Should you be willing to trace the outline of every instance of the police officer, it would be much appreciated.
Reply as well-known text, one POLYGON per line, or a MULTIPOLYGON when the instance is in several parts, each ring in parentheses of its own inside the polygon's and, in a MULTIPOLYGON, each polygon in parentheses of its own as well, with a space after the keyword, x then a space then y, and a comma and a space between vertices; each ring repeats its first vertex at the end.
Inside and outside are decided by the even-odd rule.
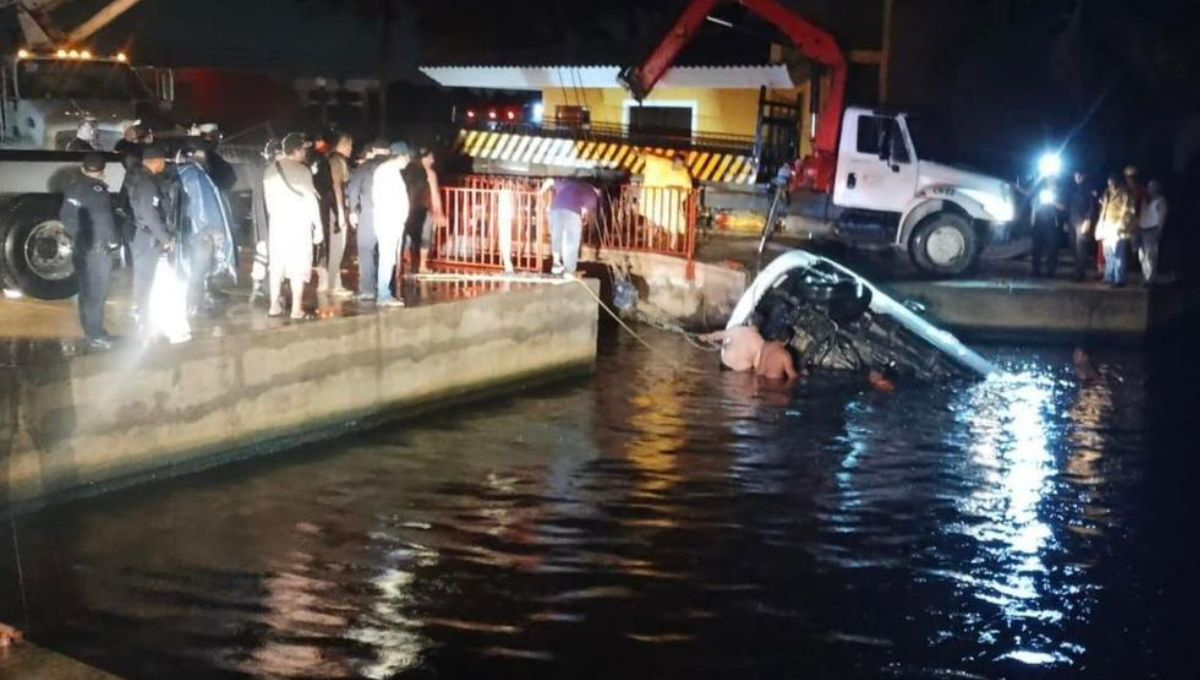
POLYGON ((97 153, 89 153, 82 161, 81 175, 66 188, 59 218, 73 241, 74 261, 80 288, 78 300, 78 310, 88 349, 105 350, 112 347, 112 337, 104 328, 104 309, 110 282, 114 256, 122 245, 116 222, 112 199, 103 178, 105 163, 104 157, 97 153))
MULTIPOLYGON (((162 191, 163 185, 162 178, 166 169, 165 155, 161 147, 152 144, 144 149, 141 162, 130 169, 126 176, 124 187, 129 199, 133 222, 135 227, 131 245, 135 302, 140 316, 146 313, 159 253, 174 248, 174 237, 169 229, 165 211, 167 207, 162 191)), ((143 326, 147 319, 141 318, 143 326)))

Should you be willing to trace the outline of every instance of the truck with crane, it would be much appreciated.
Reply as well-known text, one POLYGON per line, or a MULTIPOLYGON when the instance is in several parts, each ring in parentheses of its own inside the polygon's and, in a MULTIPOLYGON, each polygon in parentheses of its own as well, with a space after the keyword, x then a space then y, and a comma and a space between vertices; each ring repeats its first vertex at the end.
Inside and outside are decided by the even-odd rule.
MULTIPOLYGON (((16 14, 25 42, 15 53, 0 57, 0 284, 6 295, 56 299, 72 296, 77 290, 72 259, 72 245, 58 218, 62 190, 74 178, 83 153, 64 150, 85 118, 94 121, 96 149, 112 150, 125 128, 138 120, 147 121, 162 117, 169 108, 173 87, 170 71, 134 68, 125 52, 102 55, 86 47, 86 41, 116 17, 136 4, 138 0, 113 0, 74 30, 61 30, 49 15, 65 0, 15 0, 6 6, 16 14)), ((113 155, 106 172, 106 182, 115 192, 123 180, 124 169, 113 155)))
MULTIPOLYGON (((790 172, 793 214, 824 227, 838 240, 861 246, 894 248, 906 253, 918 270, 935 275, 959 275, 974 268, 985 245, 1017 217, 1013 187, 1001 179, 937 162, 927 155, 933 134, 918 117, 904 111, 873 107, 846 107, 848 61, 832 35, 774 0, 735 0, 739 4, 782 31, 801 54, 829 71, 829 94, 820 105, 819 77, 814 78, 813 114, 816 120, 812 154, 796 160, 790 172)), ((639 102, 648 95, 712 12, 723 0, 693 0, 642 64, 622 70, 619 80, 639 102)), ((774 228, 774 208, 763 233, 774 228)))
MULTIPOLYGON (((1016 195, 1007 181, 942 162, 938 133, 926 119, 905 111, 877 106, 846 106, 849 60, 832 35, 776 0, 692 0, 657 44, 637 64, 620 70, 617 79, 638 103, 644 100, 674 65, 679 55, 708 21, 729 26, 730 22, 712 15, 721 5, 738 5, 780 31, 800 55, 815 65, 809 91, 812 121, 812 153, 797 159, 801 107, 792 103, 766 101, 764 88, 759 100, 758 136, 791 141, 768 148, 756 140, 749 159, 739 158, 720 167, 753 168, 759 183, 777 176, 788 177, 789 201, 771 201, 762 191, 753 194, 715 181, 704 193, 705 208, 712 213, 734 213, 747 210, 768 215, 763 239, 781 221, 816 238, 829 238, 863 248, 896 250, 906 254, 920 271, 937 276, 956 276, 974 269, 985 246, 1007 237, 1016 214, 1016 195)), ((472 154, 470 140, 484 137, 466 130, 462 138, 477 167, 495 172, 524 172, 518 164, 510 164, 511 170, 493 160, 499 153, 472 154)), ((657 141, 650 146, 697 150, 705 132, 657 141)), ((612 142, 587 128, 578 133, 589 140, 612 142)), ((542 134, 562 136, 562 129, 545 129, 542 134)), ((748 173, 742 172, 735 183, 741 184, 748 173)))

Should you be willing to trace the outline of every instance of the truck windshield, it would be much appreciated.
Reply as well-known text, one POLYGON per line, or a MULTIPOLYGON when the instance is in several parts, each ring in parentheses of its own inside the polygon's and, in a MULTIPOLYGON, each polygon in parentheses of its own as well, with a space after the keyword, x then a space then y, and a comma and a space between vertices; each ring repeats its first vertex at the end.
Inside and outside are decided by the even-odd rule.
POLYGON ((19 60, 17 67, 17 83, 21 97, 29 99, 75 99, 128 101, 144 98, 136 76, 126 64, 102 61, 56 60, 33 60, 19 60))
POLYGON ((944 126, 939 126, 936 121, 926 117, 909 115, 905 120, 918 159, 937 161, 949 163, 959 160, 950 142, 944 126))

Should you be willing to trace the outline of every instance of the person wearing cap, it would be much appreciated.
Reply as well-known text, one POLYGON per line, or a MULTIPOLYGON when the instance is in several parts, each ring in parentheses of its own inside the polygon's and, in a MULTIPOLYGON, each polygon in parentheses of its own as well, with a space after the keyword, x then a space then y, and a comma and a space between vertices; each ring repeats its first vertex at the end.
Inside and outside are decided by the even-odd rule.
POLYGON ((89 153, 83 159, 80 175, 64 191, 60 219, 73 244, 74 262, 79 283, 78 311, 87 346, 91 350, 111 349, 113 339, 105 329, 104 314, 114 257, 121 247, 121 240, 115 217, 112 198, 104 181, 105 158, 97 153, 89 153))
POLYGON ((189 314, 195 314, 202 307, 207 311, 213 311, 219 304, 214 293, 212 278, 222 273, 237 282, 236 251, 232 228, 233 219, 229 203, 203 165, 203 150, 196 142, 186 145, 176 166, 183 197, 183 206, 180 239, 182 260, 188 269, 189 286, 188 305, 189 314))
POLYGON ((399 140, 390 146, 390 157, 377 167, 372 178, 372 193, 374 204, 374 225, 378 243, 379 261, 377 275, 377 304, 385 306, 403 306, 398 285, 395 296, 391 290, 403 237, 405 223, 409 217, 410 203, 407 187, 402 172, 411 160, 411 152, 407 143, 399 140))
POLYGON ((349 223, 358 230, 356 235, 359 269, 359 299, 365 301, 375 300, 377 291, 377 238, 374 226, 373 178, 376 170, 390 155, 390 145, 386 140, 378 139, 369 144, 366 150, 364 162, 351 173, 346 196, 349 223))
POLYGON ((140 323, 145 327, 150 293, 160 252, 174 249, 174 235, 171 231, 167 217, 168 199, 164 198, 162 179, 167 168, 164 150, 155 144, 144 148, 141 161, 126 174, 123 190, 128 198, 134 230, 131 244, 134 300, 140 323))
POLYGON ((295 320, 307 318, 302 306, 304 288, 311 278, 313 266, 313 246, 321 243, 323 239, 318 197, 312 179, 312 175, 305 161, 310 146, 301 134, 289 133, 281 142, 283 157, 273 162, 264 173, 263 188, 266 208, 270 218, 270 236, 268 244, 270 291, 270 316, 282 316, 282 286, 285 279, 289 281, 291 292, 291 318, 295 320))

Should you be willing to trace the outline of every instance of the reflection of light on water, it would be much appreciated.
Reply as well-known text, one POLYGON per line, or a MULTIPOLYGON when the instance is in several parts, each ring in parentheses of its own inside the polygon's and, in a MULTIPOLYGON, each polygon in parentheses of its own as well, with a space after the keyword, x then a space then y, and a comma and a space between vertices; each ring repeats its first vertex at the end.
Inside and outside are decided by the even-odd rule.
MULTIPOLYGON (((1054 623, 1060 621, 1063 613, 1046 606, 1043 579, 1049 577, 1043 554, 1056 544, 1052 528, 1039 517, 1039 507, 1051 487, 1051 479, 1057 472, 1056 462, 1049 449, 1047 410, 1052 407, 1052 382, 1048 377, 1025 374, 997 376, 973 388, 957 413, 971 434, 970 456, 978 482, 972 493, 959 503, 966 516, 978 518, 978 522, 961 524, 953 529, 977 540, 987 559, 974 561, 970 574, 960 574, 954 578, 970 587, 973 596, 1000 608, 1007 621, 1038 621, 1054 623)), ((1069 658, 1032 649, 1024 648, 1007 653, 1004 657, 1030 664, 1069 662, 1069 658)), ((995 639, 995 631, 981 631, 981 639, 995 639)), ((1054 643, 1046 636, 1035 636, 1035 642, 1054 643)))
POLYGON ((379 591, 369 611, 361 619, 357 627, 347 633, 347 638, 372 646, 376 656, 375 660, 356 669, 363 678, 389 678, 415 665, 427 643, 422 637, 413 631, 420 627, 419 623, 407 618, 402 612, 412 604, 411 587, 415 578, 413 573, 388 567, 371 579, 371 584, 379 591))

